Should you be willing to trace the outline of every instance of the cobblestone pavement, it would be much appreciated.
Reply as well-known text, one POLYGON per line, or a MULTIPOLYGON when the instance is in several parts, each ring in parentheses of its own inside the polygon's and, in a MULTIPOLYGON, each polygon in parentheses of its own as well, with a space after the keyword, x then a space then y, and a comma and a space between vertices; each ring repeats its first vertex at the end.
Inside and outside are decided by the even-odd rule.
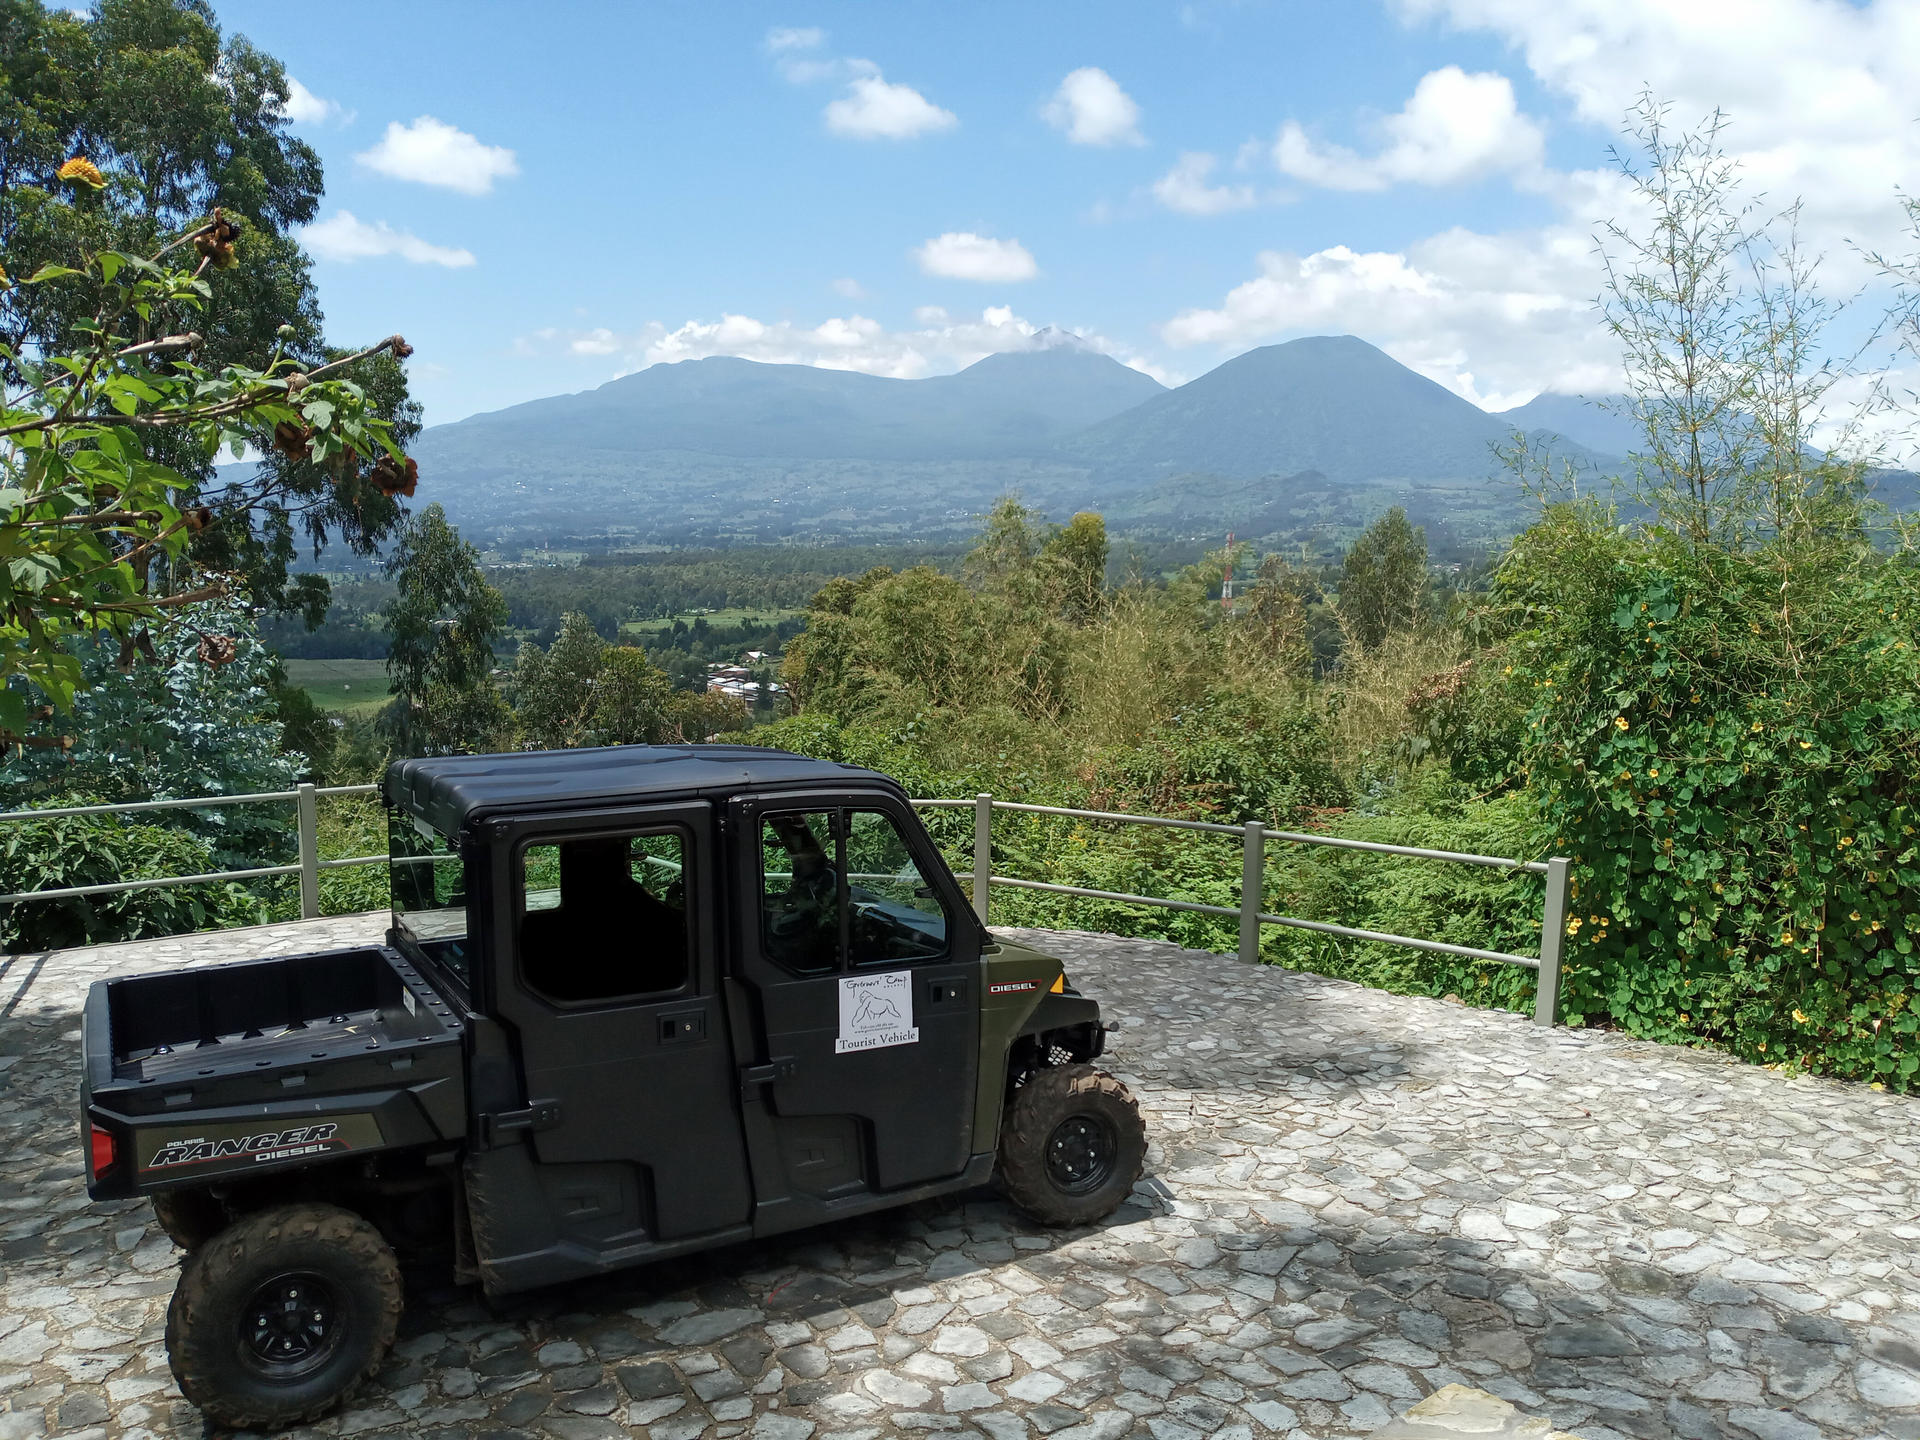
MULTIPOLYGON (((927 1431, 965 1440, 1238 1440, 1366 1435, 1449 1382, 1479 1386, 1584 1437, 1920 1438, 1920 1103, 1591 1032, 1541 1031, 1527 1022, 1135 940, 1041 935, 1120 1024, 1109 1063, 1140 1094, 1154 1143, 1137 1201, 1091 1232, 1043 1232, 985 1192, 486 1306, 475 1293, 416 1285, 396 1352, 376 1383, 310 1434, 527 1435, 593 1440, 645 1431, 657 1440, 862 1440, 927 1431)), ((86 981, 105 973, 357 942, 379 928, 365 917, 0 962, 0 1440, 56 1433, 125 1437, 202 1433, 170 1382, 159 1338, 178 1257, 141 1205, 89 1206, 75 1142, 76 1008, 86 981)))

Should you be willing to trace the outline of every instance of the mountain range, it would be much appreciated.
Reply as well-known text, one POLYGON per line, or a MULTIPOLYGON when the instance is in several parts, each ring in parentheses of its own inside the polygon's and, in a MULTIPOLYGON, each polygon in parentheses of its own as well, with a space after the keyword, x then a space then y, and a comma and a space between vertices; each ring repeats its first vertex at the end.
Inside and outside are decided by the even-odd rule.
POLYGON ((424 483, 467 533, 497 546, 567 540, 617 546, 854 536, 942 539, 969 531, 996 496, 1014 490, 1050 514, 1097 508, 1122 529, 1201 536, 1236 526, 1244 536, 1289 539, 1356 528, 1392 502, 1465 542, 1509 532, 1524 521, 1496 450, 1522 429, 1536 445, 1594 475, 1615 471, 1629 438, 1617 417, 1575 397, 1543 396, 1505 415, 1491 415, 1355 337, 1313 337, 1252 350, 1175 389, 1059 334, 1044 331, 1030 350, 992 355, 953 375, 912 380, 720 357, 657 365, 579 394, 554 396, 425 430, 414 445, 424 483))

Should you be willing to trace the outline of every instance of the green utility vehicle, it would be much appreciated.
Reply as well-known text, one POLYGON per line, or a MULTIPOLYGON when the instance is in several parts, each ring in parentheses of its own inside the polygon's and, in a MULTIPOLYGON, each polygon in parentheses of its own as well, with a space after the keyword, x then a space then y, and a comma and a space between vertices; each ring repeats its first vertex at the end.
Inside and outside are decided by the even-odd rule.
POLYGON ((402 1307, 401 1262, 444 1262, 491 1293, 507 1293, 797 1229, 997 1181, 1014 1203, 1045 1224, 1086 1225, 1112 1213, 1139 1178, 1145 1142, 1138 1106, 1120 1083, 1097 1069, 1107 1028, 1049 955, 987 934, 896 783, 870 771, 747 746, 636 747, 399 761, 386 775, 393 915, 385 944, 108 980, 93 985, 84 1010, 82 1108, 91 1195, 101 1200, 148 1195, 166 1231, 189 1252, 168 1314, 167 1347, 180 1389, 217 1423, 256 1428, 289 1425, 327 1411, 372 1371, 391 1342, 402 1307))

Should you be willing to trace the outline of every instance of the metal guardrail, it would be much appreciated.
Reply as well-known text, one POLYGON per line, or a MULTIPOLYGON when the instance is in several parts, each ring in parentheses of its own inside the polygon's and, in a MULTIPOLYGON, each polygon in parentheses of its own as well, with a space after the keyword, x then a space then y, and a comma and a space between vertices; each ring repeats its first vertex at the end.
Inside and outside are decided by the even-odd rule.
POLYGON ((389 861, 386 854, 326 860, 319 858, 317 833, 318 797, 376 793, 376 784, 324 787, 303 783, 292 790, 20 811, 0 812, 0 823, 57 819, 92 815, 137 813, 158 810, 294 801, 296 808, 297 862, 293 864, 82 886, 72 886, 0 895, 0 904, 188 885, 292 875, 299 875, 302 919, 319 918, 319 871, 389 861))
POLYGON ((1566 919, 1570 862, 1562 856, 1538 862, 1268 829, 1260 820, 1237 825, 999 801, 983 791, 970 801, 955 799, 913 800, 915 807, 974 810, 973 907, 983 923, 988 919, 990 888, 997 886, 1237 918, 1239 922, 1239 958, 1250 963, 1259 960, 1259 928, 1271 925, 1528 968, 1537 971, 1535 1022, 1550 1027, 1556 1020, 1566 919), (1538 874, 1546 878, 1539 956, 1525 956, 1263 912, 1265 846, 1269 840, 1538 874), (1241 836, 1243 853, 1240 906, 1230 907, 992 875, 991 822, 994 810, 1241 836))
MULTIPOLYGON (((994 886, 1238 918, 1240 959, 1258 962, 1260 927, 1271 925, 1534 969, 1537 973, 1535 1023, 1555 1024, 1565 930, 1570 862, 1563 857, 1534 861, 1392 845, 1305 833, 1271 830, 1258 820, 1237 825, 1002 801, 983 791, 972 799, 914 799, 911 804, 920 809, 971 809, 974 815, 971 902, 983 924, 988 918, 990 889, 994 886), (1481 949, 1263 912, 1265 846, 1269 840, 1541 874, 1547 878, 1538 957, 1481 949), (992 875, 992 815, 994 810, 1237 836, 1242 842, 1241 904, 1231 907, 992 875)), ((0 823, 254 803, 295 802, 299 858, 296 864, 52 889, 0 895, 0 904, 287 875, 299 875, 302 919, 319 917, 319 874, 322 870, 388 862, 386 854, 323 860, 318 855, 317 802, 320 796, 374 794, 377 785, 320 787, 302 783, 293 790, 0 813, 0 823)))

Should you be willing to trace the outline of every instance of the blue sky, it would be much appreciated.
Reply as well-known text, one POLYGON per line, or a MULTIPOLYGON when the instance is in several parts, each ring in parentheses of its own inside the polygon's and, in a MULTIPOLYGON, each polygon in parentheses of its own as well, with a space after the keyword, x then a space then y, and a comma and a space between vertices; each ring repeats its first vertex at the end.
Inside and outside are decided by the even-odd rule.
POLYGON ((1356 332, 1476 402, 1501 409, 1538 391, 1611 388, 1615 361, 1594 317, 1594 224, 1626 203, 1602 167, 1625 105, 1649 84, 1685 117, 1725 105, 1751 173, 1773 193, 1807 194, 1819 242, 1891 236, 1893 185, 1918 183, 1911 96, 1920 90, 1920 6, 1813 0, 1555 0, 1200 0, 1184 4, 492 4, 334 0, 325 7, 215 0, 222 23, 282 58, 299 84, 292 125, 325 159, 328 192, 309 244, 331 337, 350 342, 400 330, 416 345, 415 386, 432 423, 606 380, 651 363, 720 352, 909 375, 943 373, 1055 325, 1173 382, 1256 345, 1310 333, 1356 332))

